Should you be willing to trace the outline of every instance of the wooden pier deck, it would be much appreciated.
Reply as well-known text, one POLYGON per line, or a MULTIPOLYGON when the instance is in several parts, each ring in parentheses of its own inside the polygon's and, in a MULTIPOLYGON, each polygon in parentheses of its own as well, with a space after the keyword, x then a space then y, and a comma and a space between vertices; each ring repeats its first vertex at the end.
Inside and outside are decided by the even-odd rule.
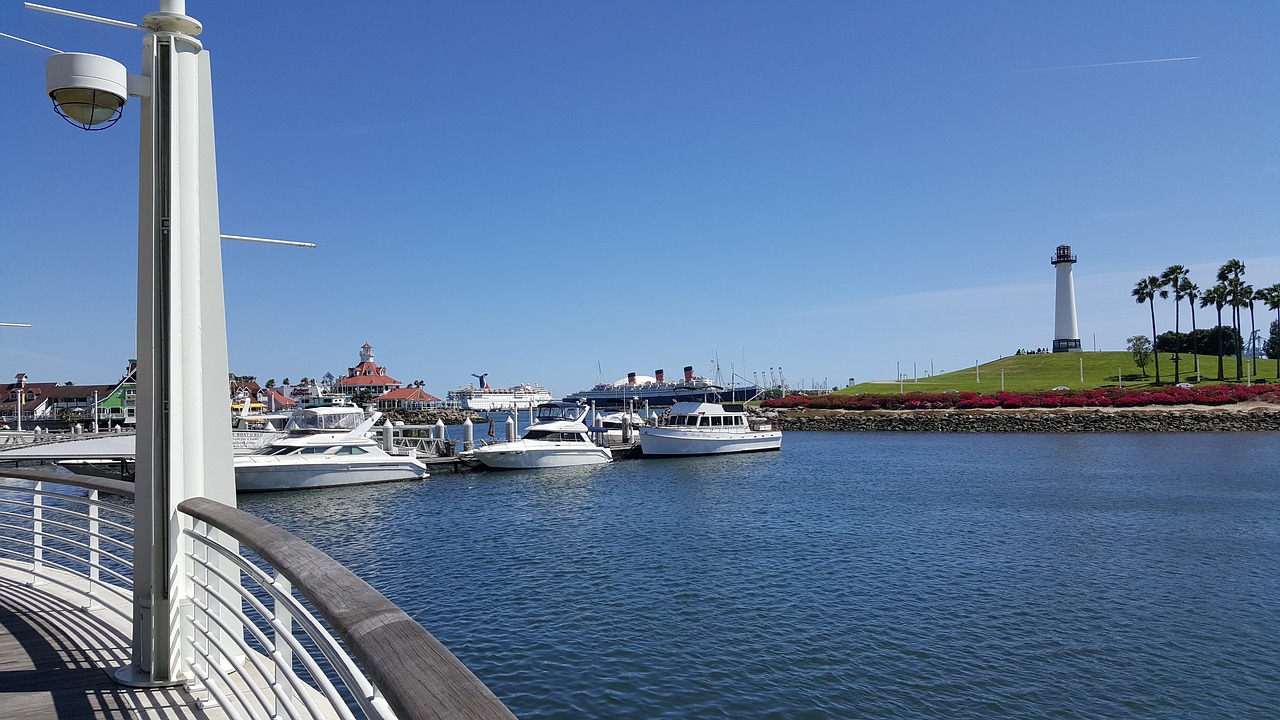
POLYGON ((224 720, 225 714, 216 709, 202 709, 183 688, 137 689, 117 684, 111 673, 129 663, 130 631, 127 619, 132 608, 84 608, 84 595, 61 586, 57 580, 32 582, 31 573, 19 565, 0 561, 0 717, 42 720, 224 720))

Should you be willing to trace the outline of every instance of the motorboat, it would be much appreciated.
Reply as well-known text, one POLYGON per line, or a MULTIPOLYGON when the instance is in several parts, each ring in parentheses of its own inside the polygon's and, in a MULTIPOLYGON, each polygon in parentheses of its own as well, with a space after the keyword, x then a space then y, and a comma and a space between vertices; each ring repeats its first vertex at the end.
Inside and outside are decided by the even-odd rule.
POLYGON ((353 427, 347 427, 360 411, 356 408, 329 407, 296 411, 288 426, 289 434, 250 454, 238 455, 233 459, 237 492, 269 491, 342 486, 422 479, 427 477, 426 466, 412 455, 392 455, 367 436, 382 413, 374 413, 353 427))
POLYGON ((233 452, 236 456, 257 453, 276 441, 294 435, 325 433, 346 433, 360 425, 367 417, 366 413, 343 396, 318 394, 307 396, 307 404, 288 413, 277 413, 254 415, 243 413, 233 418, 232 439, 233 452))
POLYGON ((660 420, 659 425, 639 428, 639 439, 642 456, 686 456, 780 450, 782 433, 767 422, 750 417, 739 403, 725 405, 714 403, 679 402, 673 405, 669 414, 660 420))
POLYGON ((471 458, 490 468, 501 469, 523 469, 602 464, 613 460, 611 449, 592 440, 590 430, 583 422, 590 408, 583 404, 560 401, 541 403, 536 407, 533 421, 519 439, 485 444, 461 454, 462 458, 471 458))

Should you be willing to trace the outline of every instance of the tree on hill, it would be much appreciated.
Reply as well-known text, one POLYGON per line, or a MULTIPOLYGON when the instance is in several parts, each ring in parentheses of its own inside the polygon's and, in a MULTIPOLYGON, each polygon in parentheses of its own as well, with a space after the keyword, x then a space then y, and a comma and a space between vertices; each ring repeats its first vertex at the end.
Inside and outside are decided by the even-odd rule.
POLYGON ((1236 334, 1234 328, 1229 326, 1198 328, 1192 333, 1184 333, 1176 336, 1172 329, 1159 334, 1154 351, 1161 353, 1171 353, 1180 352, 1185 354, 1193 352, 1193 348, 1198 346, 1215 347, 1221 338, 1224 356, 1230 356, 1234 354, 1237 346, 1241 340, 1236 334))
MULTIPOLYGON (((1185 296, 1183 290, 1183 282, 1187 279, 1188 271, 1183 265, 1171 265, 1158 277, 1162 286, 1172 291, 1175 304, 1175 324, 1174 333, 1176 337, 1180 333, 1180 309, 1181 303, 1185 296)), ((1175 382, 1180 382, 1180 353, 1175 351, 1173 356, 1175 371, 1175 382)), ((1160 293, 1162 297, 1167 297, 1168 291, 1160 293)))
POLYGON ((1191 353, 1196 359, 1196 365, 1197 383, 1200 379, 1200 375, 1198 361, 1198 349, 1196 321, 1195 314, 1196 300, 1199 294, 1199 288, 1184 275, 1180 283, 1179 288, 1183 296, 1187 298, 1191 313, 1192 331, 1191 335, 1192 341, 1191 353))
POLYGON ((1280 379, 1280 320, 1271 321, 1269 338, 1264 345, 1264 349, 1266 357, 1277 360, 1277 379, 1280 379))
MULTIPOLYGON (((1168 292, 1163 287, 1162 282, 1159 276, 1152 275, 1140 280, 1131 293, 1139 304, 1148 303, 1150 307, 1152 326, 1151 342, 1153 347, 1157 340, 1157 335, 1154 300, 1158 294, 1161 298, 1168 298, 1168 292)), ((1160 384, 1159 355, 1154 354, 1155 380, 1156 384, 1160 384)))
POLYGON ((1152 346, 1150 341, 1145 335, 1137 335, 1127 339, 1127 347, 1133 358, 1134 362, 1143 373, 1143 377, 1147 377, 1146 368, 1150 361, 1153 355, 1152 346))
MULTIPOLYGON (((1217 281, 1226 288, 1227 299, 1226 304, 1232 308, 1232 324, 1238 333, 1241 329, 1241 311, 1247 302, 1245 298, 1245 283, 1241 278, 1246 270, 1243 263, 1237 259, 1231 259, 1219 268, 1217 275, 1217 281)), ((1241 380, 1243 376, 1243 347, 1237 350, 1237 380, 1241 380)), ((1250 288, 1249 295, 1253 294, 1250 288)))
POLYGON ((1258 291, 1263 295, 1263 300, 1269 309, 1275 310, 1277 314, 1277 320, 1271 324, 1270 338, 1267 342, 1270 348, 1267 357, 1277 359, 1277 379, 1280 379, 1280 338, 1277 334, 1280 330, 1280 282, 1258 291))
POLYGON ((1226 287, 1223 283, 1219 283, 1208 290, 1201 296, 1199 304, 1203 308, 1210 306, 1216 307, 1218 324, 1217 343, 1218 367, 1218 381, 1224 380, 1223 352, 1222 337, 1222 310, 1228 302, 1228 292, 1226 287))

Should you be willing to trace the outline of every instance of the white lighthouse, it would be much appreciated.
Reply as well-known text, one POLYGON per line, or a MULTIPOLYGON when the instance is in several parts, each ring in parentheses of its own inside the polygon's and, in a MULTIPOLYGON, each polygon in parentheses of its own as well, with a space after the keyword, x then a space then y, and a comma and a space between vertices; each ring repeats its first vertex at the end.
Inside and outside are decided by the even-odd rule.
POLYGON ((1075 296, 1072 270, 1077 258, 1072 254, 1070 245, 1059 245, 1050 263, 1056 267, 1055 333, 1052 348, 1052 352, 1081 352, 1082 348, 1077 325, 1075 296))

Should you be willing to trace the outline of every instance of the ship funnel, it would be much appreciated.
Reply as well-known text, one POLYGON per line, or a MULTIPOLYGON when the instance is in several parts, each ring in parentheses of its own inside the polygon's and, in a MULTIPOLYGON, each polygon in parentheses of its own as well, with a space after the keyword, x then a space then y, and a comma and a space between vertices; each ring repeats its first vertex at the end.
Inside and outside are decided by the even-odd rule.
POLYGON ((655 372, 655 383, 664 383, 664 369, 656 369, 655 372))
POLYGON ((693 366, 684 366, 684 380, 687 382, 693 381, 694 377, 693 366))
POLYGON ((636 372, 629 372, 627 377, 627 381, 629 385, 634 385, 637 383, 636 378, 636 372))

